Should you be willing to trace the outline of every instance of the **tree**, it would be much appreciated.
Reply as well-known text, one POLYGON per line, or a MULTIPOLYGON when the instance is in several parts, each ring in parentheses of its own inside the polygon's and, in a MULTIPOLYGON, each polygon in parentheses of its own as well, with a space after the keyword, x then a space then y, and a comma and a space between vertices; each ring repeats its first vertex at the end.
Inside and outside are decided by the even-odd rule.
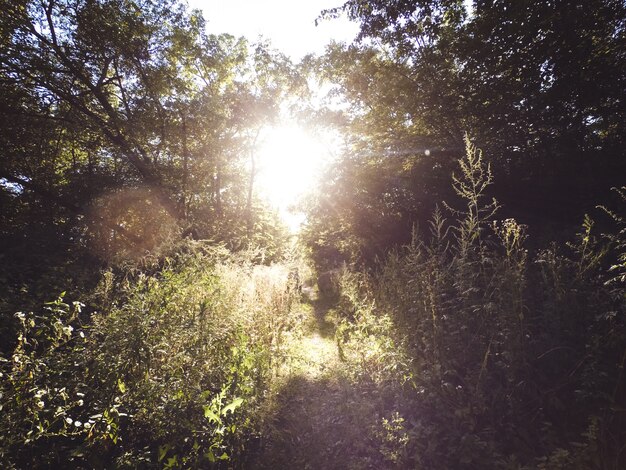
MULTIPOLYGON (((204 20, 199 12, 187 13, 183 5, 173 0, 148 0, 137 2, 121 0, 52 0, 39 2, 10 3, 2 20, 3 50, 0 60, 3 83, 16 96, 5 101, 7 113, 21 115, 27 128, 35 114, 59 135, 51 151, 50 167, 37 178, 32 170, 20 163, 30 150, 30 137, 23 133, 21 141, 10 135, 8 148, 21 146, 20 158, 13 150, 0 168, 1 176, 10 181, 29 180, 30 191, 53 183, 55 195, 64 190, 67 197, 55 198, 56 202, 86 214, 107 211, 107 193, 132 189, 130 199, 137 200, 139 188, 147 204, 156 207, 186 232, 199 230, 194 225, 210 226, 223 225, 225 213, 241 211, 240 191, 248 185, 241 181, 242 160, 253 143, 250 136, 277 115, 280 102, 295 82, 296 75, 287 59, 261 43, 250 53, 247 41, 226 35, 214 36, 204 33, 204 20), (19 96, 31 106, 26 117, 19 96), (68 179, 68 165, 73 169, 68 179)), ((41 154, 31 153, 26 158, 41 168, 41 154)), ((120 224, 113 221, 114 231, 128 240, 120 224)), ((240 215, 231 214, 232 221, 240 215)))
MULTIPOLYGON (((351 0, 338 8, 326 11, 322 16, 329 17, 345 12, 362 27, 356 42, 349 46, 332 46, 313 66, 319 77, 333 84, 332 93, 345 99, 343 130, 347 133, 346 165, 369 166, 372 177, 358 180, 359 191, 377 194, 401 193, 394 206, 408 215, 401 235, 388 240, 408 239, 409 228, 416 222, 423 222, 444 197, 453 161, 463 153, 462 138, 467 131, 490 159, 495 177, 494 193, 512 216, 538 227, 547 235, 565 226, 578 224, 583 214, 610 197, 610 186, 619 186, 626 167, 623 142, 625 109, 623 93, 626 71, 622 45, 625 39, 626 8, 621 1, 597 0, 590 2, 505 2, 475 1, 469 7, 461 0, 429 0, 407 1, 351 0), (395 181, 383 190, 384 178, 395 181), (419 169, 419 173, 407 172, 407 168, 419 169)), ((368 215, 369 226, 389 226, 379 211, 368 215)))
POLYGON ((0 307, 10 313, 43 300, 39 298, 91 281, 98 265, 142 257, 185 236, 209 239, 237 248, 267 242, 277 254, 280 226, 255 198, 250 203, 255 220, 248 234, 245 221, 249 151, 253 143, 250 136, 277 115, 283 97, 300 84, 292 63, 263 43, 253 47, 242 37, 207 35, 201 12, 190 12, 176 0, 28 0, 14 2, 0 0, 0 119, 0 175, 2 268, 0 284, 4 293, 0 307))

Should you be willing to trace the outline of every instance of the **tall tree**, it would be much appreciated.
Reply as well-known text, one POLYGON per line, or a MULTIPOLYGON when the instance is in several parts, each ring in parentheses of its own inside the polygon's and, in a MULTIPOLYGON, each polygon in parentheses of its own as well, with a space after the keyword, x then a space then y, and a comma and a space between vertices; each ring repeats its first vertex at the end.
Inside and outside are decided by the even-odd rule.
MULTIPOLYGON (((623 46, 626 42, 626 7, 622 1, 606 0, 559 2, 513 2, 442 0, 387 1, 377 0, 350 0, 341 7, 323 13, 328 17, 344 12, 360 23, 360 35, 352 46, 332 46, 315 64, 318 75, 334 84, 333 93, 345 98, 344 129, 348 135, 347 158, 378 168, 381 179, 395 166, 396 183, 379 194, 406 193, 394 207, 416 223, 441 201, 454 160, 463 154, 462 139, 466 131, 474 138, 494 167, 495 183, 493 190, 509 213, 545 231, 567 224, 579 224, 583 214, 610 197, 610 186, 619 186, 626 171, 624 144, 626 65, 623 46), (404 186, 408 168, 418 169, 404 186), (392 162, 406 159, 404 166, 392 162)), ((360 179, 360 192, 379 192, 379 187, 360 179)), ((353 189, 353 183, 346 180, 342 183, 353 189)))

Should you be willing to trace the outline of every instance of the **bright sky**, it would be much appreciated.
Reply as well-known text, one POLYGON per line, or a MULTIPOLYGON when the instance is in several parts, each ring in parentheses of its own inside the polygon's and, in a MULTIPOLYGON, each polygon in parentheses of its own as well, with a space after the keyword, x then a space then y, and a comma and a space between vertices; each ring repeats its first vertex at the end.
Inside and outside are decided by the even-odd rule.
POLYGON ((321 53, 330 40, 350 42, 357 34, 358 26, 344 17, 323 21, 316 27, 314 22, 322 10, 343 5, 344 0, 188 0, 190 7, 203 10, 209 33, 228 33, 237 36, 244 36, 253 42, 260 36, 271 41, 273 46, 297 61, 309 52, 321 53))
MULTIPOLYGON (((315 27, 315 22, 322 10, 341 6, 345 0, 187 0, 190 7, 201 9, 207 22, 207 31, 214 34, 227 33, 237 37, 242 36, 253 42, 261 38, 270 41, 272 47, 284 53, 296 62, 309 53, 323 54, 325 46, 332 40, 352 42, 358 31, 358 25, 343 17, 322 21, 315 27)), ((316 180, 322 167, 330 160, 333 143, 336 139, 328 135, 314 135, 308 130, 286 122, 276 127, 266 129, 256 154, 258 166, 255 190, 266 198, 277 210, 292 232, 297 232, 304 219, 304 214, 292 211, 294 204, 308 191, 314 189, 316 180)))
POLYGON ((283 220, 292 232, 297 232, 304 219, 304 214, 294 211, 292 206, 297 203, 300 197, 310 191, 314 190, 322 169, 332 158, 332 147, 337 144, 331 135, 315 133, 296 125, 285 123, 278 127, 267 129, 257 152, 258 162, 257 189, 279 212, 283 220))

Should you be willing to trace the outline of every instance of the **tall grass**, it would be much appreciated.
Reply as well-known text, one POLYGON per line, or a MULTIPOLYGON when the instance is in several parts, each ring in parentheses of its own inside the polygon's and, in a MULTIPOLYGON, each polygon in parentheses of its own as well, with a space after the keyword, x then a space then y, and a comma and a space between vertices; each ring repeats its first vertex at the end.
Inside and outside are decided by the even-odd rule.
POLYGON ((60 466, 100 468, 177 467, 232 466, 254 444, 258 430, 258 411, 267 397, 270 379, 280 364, 283 332, 296 327, 292 308, 299 299, 299 292, 290 285, 288 266, 254 266, 253 256, 235 255, 197 243, 191 243, 173 258, 165 261, 151 274, 130 269, 104 273, 99 287, 90 300, 90 318, 80 313, 81 303, 68 304, 62 297, 44 307, 44 312, 18 314, 22 327, 13 356, 3 360, 1 389, 0 458, 7 468, 47 467, 60 466))
MULTIPOLYGON (((381 381, 394 381, 413 391, 389 397, 387 414, 374 434, 402 425, 404 439, 395 443, 407 467, 435 469, 464 468, 624 468, 626 460, 623 408, 624 375, 620 373, 626 348, 624 283, 619 279, 623 233, 609 239, 594 238, 592 221, 587 217, 581 233, 567 246, 552 246, 530 254, 525 247, 526 227, 511 219, 498 220, 498 203, 486 197, 493 178, 479 151, 466 138, 466 154, 452 183, 460 203, 435 211, 426 234, 415 234, 409 245, 390 254, 374 273, 344 275, 342 300, 348 313, 337 337, 341 348, 350 351, 363 344, 366 352, 344 356, 345 360, 381 381), (377 344, 354 339, 373 334, 377 344), (393 373, 384 375, 371 365, 377 363, 393 373), (605 270, 612 256, 614 260, 612 273, 605 270)), ((395 456, 388 442, 378 440, 382 452, 395 456)))

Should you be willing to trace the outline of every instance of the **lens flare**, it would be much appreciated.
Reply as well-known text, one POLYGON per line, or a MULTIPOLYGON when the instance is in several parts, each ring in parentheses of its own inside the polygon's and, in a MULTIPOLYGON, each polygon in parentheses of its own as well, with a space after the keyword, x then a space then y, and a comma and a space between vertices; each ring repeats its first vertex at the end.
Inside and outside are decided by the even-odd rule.
POLYGON ((303 214, 295 212, 292 208, 304 194, 315 189, 315 183, 322 167, 330 158, 328 139, 323 136, 313 135, 310 131, 298 126, 292 125, 272 128, 268 130, 257 152, 258 168, 258 187, 261 195, 267 199, 279 212, 282 218, 291 229, 295 232, 304 219, 303 214))

